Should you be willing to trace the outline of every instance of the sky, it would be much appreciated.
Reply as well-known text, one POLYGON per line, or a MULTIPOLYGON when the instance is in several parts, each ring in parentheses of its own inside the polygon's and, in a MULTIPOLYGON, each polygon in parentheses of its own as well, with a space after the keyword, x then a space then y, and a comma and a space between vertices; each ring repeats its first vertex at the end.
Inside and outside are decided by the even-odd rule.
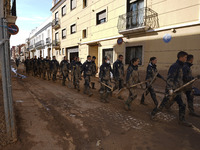
POLYGON ((52 6, 52 0, 16 0, 17 14, 17 19, 16 24, 19 28, 19 32, 17 35, 13 35, 12 34, 10 43, 11 47, 14 46, 25 43, 25 41, 29 36, 29 34, 31 30, 36 28, 37 27, 49 17, 51 16, 51 12, 50 10, 52 6))

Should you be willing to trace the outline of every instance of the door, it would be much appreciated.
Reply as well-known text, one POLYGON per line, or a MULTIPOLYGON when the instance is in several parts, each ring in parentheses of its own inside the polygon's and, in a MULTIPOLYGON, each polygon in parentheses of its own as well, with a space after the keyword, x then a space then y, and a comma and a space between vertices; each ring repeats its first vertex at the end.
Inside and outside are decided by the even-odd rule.
POLYGON ((111 59, 110 60, 111 66, 114 62, 113 61, 113 48, 108 48, 110 49, 103 49, 103 56, 102 63, 104 63, 104 57, 107 56, 111 59))
POLYGON ((144 6, 144 0, 138 0, 133 2, 130 0, 128 6, 129 4, 128 9, 128 13, 127 18, 128 16, 127 21, 128 21, 127 23, 127 27, 128 29, 140 26, 143 26, 144 22, 144 11, 145 13, 144 6))
POLYGON ((91 57, 95 56, 96 58, 95 62, 97 67, 98 67, 99 63, 98 65, 98 45, 90 45, 89 48, 89 54, 91 57))
POLYGON ((79 53, 77 52, 74 52, 70 53, 70 64, 74 58, 74 57, 78 57, 79 55, 79 53))

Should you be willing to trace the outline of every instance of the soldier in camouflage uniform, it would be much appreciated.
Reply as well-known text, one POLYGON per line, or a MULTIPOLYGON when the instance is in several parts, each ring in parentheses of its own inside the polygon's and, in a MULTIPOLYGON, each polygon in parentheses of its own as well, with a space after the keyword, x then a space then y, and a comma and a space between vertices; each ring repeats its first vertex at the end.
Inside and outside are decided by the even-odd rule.
POLYGON ((38 64, 37 62, 38 66, 38 74, 41 79, 43 73, 44 67, 44 62, 43 57, 42 57, 38 59, 38 64))
POLYGON ((129 96, 125 103, 125 110, 129 111, 130 109, 131 111, 131 105, 132 101, 136 99, 137 98, 136 89, 138 87, 130 88, 130 87, 135 84, 140 83, 138 68, 138 66, 140 62, 141 61, 137 58, 133 58, 135 59, 132 59, 127 70, 126 81, 126 86, 129 91, 129 96))
POLYGON ((183 101, 182 98, 182 91, 180 91, 176 93, 174 93, 174 89, 175 90, 183 85, 183 71, 182 71, 184 64, 185 63, 187 59, 187 55, 189 55, 185 52, 181 51, 182 52, 179 52, 177 56, 178 58, 178 60, 172 65, 171 66, 168 72, 168 75, 166 89, 166 94, 162 102, 159 107, 154 108, 151 114, 151 117, 154 118, 154 117, 158 112, 162 111, 162 110, 169 101, 171 95, 176 94, 174 100, 175 101, 176 101, 179 106, 179 124, 182 125, 189 127, 192 127, 192 124, 187 122, 185 119, 185 112, 186 106, 183 101))
POLYGON ((52 64, 51 66, 52 60, 50 56, 49 58, 50 66, 50 70, 49 75, 50 73, 50 79, 52 76, 52 66, 51 68, 52 64))
MULTIPOLYGON (((124 68, 123 59, 123 55, 119 55, 117 61, 114 62, 113 67, 113 75, 115 83, 114 90, 118 90, 117 89, 119 90, 123 88, 124 86, 124 68)), ((120 96, 117 98, 122 99, 124 99, 120 96)))
POLYGON ((62 85, 65 86, 66 78, 69 80, 69 75, 70 63, 69 65, 67 58, 66 60, 66 55, 63 60, 62 60, 60 64, 60 68, 62 73, 63 79, 62 85))
POLYGON ((57 80, 57 74, 59 67, 59 62, 57 61, 55 56, 53 56, 53 60, 51 62, 51 67, 53 75, 52 80, 55 81, 57 80))
MULTIPOLYGON (((148 66, 147 65, 146 77, 146 81, 150 81, 147 83, 146 84, 147 89, 148 87, 148 91, 144 94, 146 95, 148 95, 150 93, 155 105, 158 106, 158 102, 157 100, 155 91, 153 87, 151 86, 153 85, 149 85, 154 78, 157 73, 157 77, 160 78, 166 82, 166 81, 163 76, 161 76, 158 72, 157 67, 156 63, 157 65, 157 58, 155 57, 151 57, 150 60, 150 62, 148 66)), ((141 101, 141 104, 146 105, 144 102, 145 98, 143 93, 141 101)), ((152 81, 155 82, 155 81, 156 80, 152 81)))
POLYGON ((97 72, 95 60, 96 60, 96 58, 94 55, 92 58, 92 70, 91 83, 92 89, 95 89, 95 77, 97 72))
POLYGON ((79 57, 76 57, 76 59, 73 69, 74 69, 73 72, 74 88, 77 89, 79 92, 80 90, 80 80, 82 80, 81 77, 81 72, 82 64, 79 59, 79 57))
MULTIPOLYGON (((183 78, 184 84, 188 83, 189 82, 195 78, 192 76, 192 72, 191 68, 193 64, 194 56, 192 55, 188 55, 187 60, 188 61, 184 64, 183 69, 183 78)), ((190 86, 186 87, 184 91, 184 92, 186 95, 188 104, 189 114, 190 115, 196 117, 200 117, 200 115, 196 114, 194 110, 193 102, 194 98, 194 94, 193 89, 191 84, 190 86)), ((199 78, 200 78, 200 76, 196 76, 199 78)))
POLYGON ((48 55, 44 61, 44 65, 43 76, 44 81, 46 78, 46 74, 49 81, 50 79, 50 72, 51 66, 50 61, 48 57, 48 55))
POLYGON ((82 67, 82 71, 80 72, 84 72, 84 77, 85 81, 84 88, 84 94, 89 94, 87 95, 91 96, 93 95, 91 91, 90 90, 90 85, 89 87, 90 83, 90 79, 93 73, 93 63, 91 61, 91 56, 89 56, 91 55, 87 56, 87 60, 86 61, 83 65, 82 67))
POLYGON ((74 73, 77 59, 77 57, 75 56, 72 61, 70 65, 71 71, 71 81, 73 81, 74 88, 76 89, 75 78, 75 73, 74 73))
POLYGON ((32 66, 30 58, 28 56, 26 60, 25 60, 24 64, 26 68, 26 74, 29 75, 31 70, 31 64, 32 66))
MULTIPOLYGON (((101 66, 100 69, 99 78, 99 82, 102 83, 103 83, 109 86, 110 87, 111 87, 110 83, 111 79, 111 74, 113 71, 110 64, 110 58, 106 56, 104 58, 104 62, 101 66)), ((112 92, 111 89, 102 84, 101 83, 100 94, 101 98, 101 102, 105 102, 107 103, 109 102, 108 99, 109 94, 112 92)))
POLYGON ((37 57, 35 56, 33 60, 33 64, 32 62, 33 68, 33 75, 36 76, 37 76, 37 57))

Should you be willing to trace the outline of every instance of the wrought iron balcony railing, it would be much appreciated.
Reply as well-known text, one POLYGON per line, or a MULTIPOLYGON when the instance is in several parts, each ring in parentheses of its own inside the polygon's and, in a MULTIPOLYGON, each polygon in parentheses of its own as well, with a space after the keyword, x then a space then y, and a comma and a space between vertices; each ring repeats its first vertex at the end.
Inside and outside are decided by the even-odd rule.
POLYGON ((50 45, 51 43, 51 38, 49 37, 47 38, 46 39, 46 45, 50 45))
POLYGON ((61 19, 57 18, 53 20, 52 23, 52 28, 56 29, 60 27, 60 20, 61 19))
POLYGON ((60 41, 58 40, 53 40, 52 45, 55 46, 60 46, 60 41))
POLYGON ((125 14, 119 16, 118 25, 118 29, 119 33, 128 33, 138 29, 142 29, 147 30, 151 29, 156 28, 159 26, 158 19, 158 14, 150 8, 145 7, 140 9, 139 9, 136 11, 132 11, 125 14))
POLYGON ((58 40, 53 40, 52 45, 53 45, 53 49, 54 48, 57 50, 61 49, 60 48, 60 41, 58 40))
POLYGON ((42 41, 37 42, 35 45, 36 48, 40 48, 44 46, 44 40, 40 40, 42 41))
POLYGON ((29 48, 31 50, 32 50, 36 47, 34 45, 30 45, 29 48))
POLYGON ((16 0, 12 0, 11 13, 12 16, 16 16, 16 0))

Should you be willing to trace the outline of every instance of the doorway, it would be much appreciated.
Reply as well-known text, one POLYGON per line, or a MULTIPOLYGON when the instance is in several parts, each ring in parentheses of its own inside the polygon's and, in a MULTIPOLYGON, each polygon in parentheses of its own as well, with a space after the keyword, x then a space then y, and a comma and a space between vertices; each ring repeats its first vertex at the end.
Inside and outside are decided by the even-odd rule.
POLYGON ((89 54, 91 57, 95 56, 96 58, 95 62, 97 67, 99 66, 98 61, 99 63, 98 59, 99 61, 98 56, 98 45, 90 45, 89 48, 89 54))
POLYGON ((103 60, 102 58, 102 63, 104 63, 104 57, 107 56, 110 58, 110 63, 113 64, 114 63, 113 60, 113 48, 109 48, 107 49, 103 49, 103 58, 102 56, 103 60))

